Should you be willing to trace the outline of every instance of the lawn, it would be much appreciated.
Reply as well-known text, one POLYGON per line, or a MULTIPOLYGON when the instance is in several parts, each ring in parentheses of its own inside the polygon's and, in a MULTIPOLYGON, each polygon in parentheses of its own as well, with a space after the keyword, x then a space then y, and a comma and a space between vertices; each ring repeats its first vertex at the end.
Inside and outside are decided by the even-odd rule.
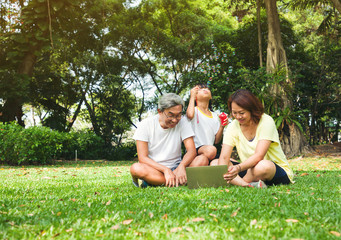
POLYGON ((133 162, 119 162, 89 161, 74 163, 57 163, 52 166, 28 166, 22 167, 0 166, 0 239, 320 239, 341 239, 341 158, 323 157, 315 157, 289 160, 296 174, 296 183, 288 186, 278 186, 265 189, 244 188, 236 187, 190 190, 186 187, 172 188, 161 187, 141 189, 133 187, 129 172, 129 166, 133 162))

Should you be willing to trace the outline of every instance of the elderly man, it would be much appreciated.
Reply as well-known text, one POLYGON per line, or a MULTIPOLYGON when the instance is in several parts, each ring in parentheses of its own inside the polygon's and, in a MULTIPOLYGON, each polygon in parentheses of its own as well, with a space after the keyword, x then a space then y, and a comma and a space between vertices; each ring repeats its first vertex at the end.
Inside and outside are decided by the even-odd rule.
POLYGON ((184 106, 184 102, 181 97, 173 93, 169 93, 159 97, 158 108, 158 114, 141 121, 133 137, 136 141, 136 144, 139 162, 132 165, 130 169, 134 185, 140 187, 163 185, 170 187, 187 184, 187 181, 185 168, 189 166, 201 166, 206 163, 199 160, 194 160, 196 156, 196 151, 193 139, 194 134, 189 121, 185 118, 181 118, 184 106), (183 142, 186 149, 186 153, 181 160, 181 143, 183 142))

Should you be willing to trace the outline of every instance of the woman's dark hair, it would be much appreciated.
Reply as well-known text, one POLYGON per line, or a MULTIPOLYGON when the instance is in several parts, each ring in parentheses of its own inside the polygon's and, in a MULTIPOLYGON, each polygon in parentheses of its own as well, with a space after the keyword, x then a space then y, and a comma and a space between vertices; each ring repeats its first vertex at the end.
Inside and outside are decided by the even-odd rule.
POLYGON ((240 89, 233 93, 228 100, 228 107, 231 114, 232 114, 232 102, 234 102, 239 106, 244 109, 250 112, 252 120, 257 123, 259 122, 264 112, 264 107, 260 100, 252 93, 248 90, 244 89, 240 89))

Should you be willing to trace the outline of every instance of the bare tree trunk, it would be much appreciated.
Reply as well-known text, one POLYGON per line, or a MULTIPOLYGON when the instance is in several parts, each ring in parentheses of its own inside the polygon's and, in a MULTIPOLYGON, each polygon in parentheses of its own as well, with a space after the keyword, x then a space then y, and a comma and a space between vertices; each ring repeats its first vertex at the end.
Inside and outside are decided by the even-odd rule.
POLYGON ((280 135, 282 148, 287 158, 290 158, 303 153, 310 152, 312 151, 312 149, 308 144, 305 138, 305 137, 298 127, 293 123, 289 124, 286 121, 285 126, 280 135))
MULTIPOLYGON (((268 38, 267 55, 267 59, 266 68, 268 73, 273 73, 284 67, 286 72, 287 82, 290 82, 288 75, 288 68, 286 54, 285 50, 283 46, 281 35, 280 24, 278 13, 277 11, 276 0, 265 0, 265 4, 267 13, 268 29, 268 38)), ((272 88, 272 93, 276 96, 281 96, 283 103, 283 109, 292 106, 288 99, 287 95, 283 90, 283 89, 279 84, 275 84, 272 88)))
POLYGON ((340 14, 341 14, 341 2, 338 0, 331 0, 331 1, 336 9, 337 9, 340 14))
MULTIPOLYGON (((23 100, 24 101, 22 97, 18 96, 19 97, 13 97, 6 99, 3 110, 3 122, 17 121, 19 125, 24 126, 24 121, 22 120, 23 114, 22 108, 23 104, 23 100)), ((21 64, 18 69, 18 73, 22 79, 20 84, 25 84, 24 81, 26 81, 25 77, 30 76, 28 77, 32 76, 33 71, 35 62, 36 62, 36 57, 34 54, 34 50, 32 50, 26 54, 21 64)))
POLYGON ((141 121, 142 119, 142 114, 144 110, 145 100, 145 94, 141 81, 137 78, 138 81, 140 85, 142 92, 142 101, 141 108, 139 110, 138 120, 141 121))
POLYGON ((263 67, 262 54, 262 45, 261 28, 261 21, 260 16, 261 18, 260 13, 261 9, 260 0, 257 0, 257 22, 258 38, 259 53, 260 67, 263 67))
POLYGON ((276 0, 265 0, 265 4, 267 13, 268 29, 268 35, 267 58, 267 63, 266 67, 268 72, 275 72, 280 67, 285 67, 287 73, 288 73, 288 69, 286 53, 284 49, 281 36, 280 23, 278 14, 277 9, 276 0))
POLYGON ((3 108, 2 117, 2 121, 5 122, 17 121, 19 125, 24 126, 24 122, 22 119, 23 113, 22 108, 22 104, 21 99, 17 98, 7 98, 3 108))
POLYGON ((81 110, 81 106, 82 106, 84 101, 86 101, 86 95, 89 89, 90 85, 90 83, 88 82, 86 87, 84 91, 80 91, 82 92, 82 95, 76 110, 71 121, 67 127, 66 131, 69 132, 71 129, 79 114, 81 110))
POLYGON ((84 101, 84 102, 87 108, 90 118, 93 128, 94 131, 97 136, 101 136, 100 129, 97 123, 96 116, 94 111, 90 104, 88 102, 86 98, 84 101))
MULTIPOLYGON (((280 23, 276 4, 276 0, 265 0, 265 4, 267 13, 268 29, 268 35, 267 58, 266 68, 268 73, 274 73, 284 67, 285 68, 287 84, 291 85, 290 84, 290 80, 288 76, 288 67, 286 53, 283 45, 281 36, 280 23)), ((291 123, 285 120, 283 128, 279 130, 282 146, 283 150, 287 157, 291 157, 302 153, 311 150, 303 134, 300 130, 297 125, 291 122, 291 123)), ((284 90, 282 86, 278 83, 273 85, 271 91, 274 96, 280 96, 281 100, 281 106, 280 106, 283 110, 287 108, 292 109, 292 104, 287 94, 284 90)))
POLYGON ((85 95, 84 94, 79 102, 76 110, 75 113, 74 113, 70 123, 67 125, 66 132, 70 132, 71 129, 79 114, 81 109, 81 107, 85 99, 85 95))
POLYGON ((33 126, 36 126, 35 115, 34 106, 31 106, 31 113, 33 122, 33 126))

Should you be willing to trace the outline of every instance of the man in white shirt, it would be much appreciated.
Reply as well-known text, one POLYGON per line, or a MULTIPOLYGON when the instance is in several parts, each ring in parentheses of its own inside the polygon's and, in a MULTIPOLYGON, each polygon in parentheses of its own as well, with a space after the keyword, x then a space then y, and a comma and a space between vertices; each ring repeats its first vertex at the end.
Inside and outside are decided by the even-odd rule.
POLYGON ((150 185, 164 185, 170 187, 187 184, 187 180, 185 168, 189 166, 200 166, 205 164, 199 160, 193 161, 196 156, 196 151, 193 139, 194 134, 189 121, 185 118, 181 118, 184 106, 184 102, 181 97, 173 93, 169 93, 161 96, 158 103, 158 114, 148 118, 140 122, 133 138, 136 140, 136 144, 139 162, 132 165, 130 169, 134 185, 144 187, 150 185), (181 160, 181 143, 183 142, 186 149, 186 153, 181 160), (142 179, 142 184, 138 182, 142 179))

